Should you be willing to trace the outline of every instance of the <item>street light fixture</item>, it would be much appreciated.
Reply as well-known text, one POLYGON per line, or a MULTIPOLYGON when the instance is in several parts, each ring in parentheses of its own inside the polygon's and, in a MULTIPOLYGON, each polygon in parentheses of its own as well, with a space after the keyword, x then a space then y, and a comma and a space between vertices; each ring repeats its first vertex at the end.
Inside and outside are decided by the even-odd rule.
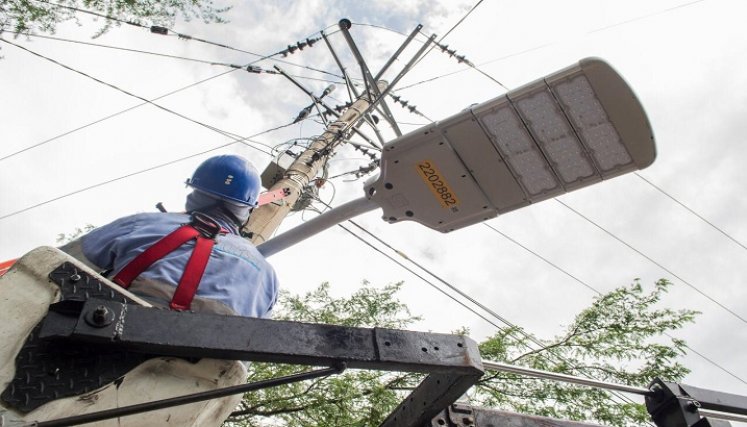
POLYGON ((639 101, 621 76, 601 59, 589 58, 450 117, 399 137, 384 145, 379 176, 365 184, 365 196, 342 205, 258 246, 262 253, 269 256, 331 226, 370 210, 382 208, 384 220, 393 223, 409 219, 444 233, 484 221, 516 209, 649 166, 656 157, 654 139, 650 124, 639 101))
POLYGON ((630 88, 608 64, 598 59, 584 59, 577 64, 468 109, 443 121, 437 122, 396 139, 385 145, 381 160, 381 175, 365 187, 370 200, 383 209, 383 218, 390 222, 412 220, 442 232, 447 232, 489 219, 504 213, 630 172, 647 167, 656 158, 652 130, 642 107, 630 88))

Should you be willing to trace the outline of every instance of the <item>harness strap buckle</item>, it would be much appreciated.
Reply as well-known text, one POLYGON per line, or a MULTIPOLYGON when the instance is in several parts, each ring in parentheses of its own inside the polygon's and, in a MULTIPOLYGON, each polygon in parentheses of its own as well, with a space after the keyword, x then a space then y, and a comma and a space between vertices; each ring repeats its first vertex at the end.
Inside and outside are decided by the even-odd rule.
POLYGON ((190 225, 198 231, 204 238, 214 239, 222 233, 222 227, 211 217, 203 213, 197 211, 192 213, 190 225))

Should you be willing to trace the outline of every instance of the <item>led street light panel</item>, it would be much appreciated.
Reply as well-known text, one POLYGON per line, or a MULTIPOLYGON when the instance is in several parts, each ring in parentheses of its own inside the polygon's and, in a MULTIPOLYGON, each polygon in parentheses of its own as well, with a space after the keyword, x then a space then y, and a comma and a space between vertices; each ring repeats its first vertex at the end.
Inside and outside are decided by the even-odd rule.
POLYGON ((367 196, 384 210, 384 219, 390 222, 413 220, 440 231, 448 232, 619 175, 647 167, 655 158, 654 138, 647 117, 631 89, 609 65, 598 59, 590 58, 441 121, 400 137, 385 145, 382 156, 380 177, 366 186, 367 196))

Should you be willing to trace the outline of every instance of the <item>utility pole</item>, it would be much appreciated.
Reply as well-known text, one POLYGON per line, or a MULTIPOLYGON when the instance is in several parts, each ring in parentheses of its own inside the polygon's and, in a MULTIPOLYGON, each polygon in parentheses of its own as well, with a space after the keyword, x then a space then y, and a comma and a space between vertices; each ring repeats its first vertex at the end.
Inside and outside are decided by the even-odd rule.
MULTIPOLYGON (((328 125, 324 133, 313 141, 310 145, 286 170, 284 176, 267 190, 271 193, 283 190, 287 195, 278 203, 271 203, 260 206, 253 213, 248 222, 242 229, 256 246, 268 241, 291 210, 308 185, 317 175, 338 147, 346 142, 352 132, 360 133, 356 126, 363 117, 367 115, 380 103, 385 109, 385 116, 399 136, 400 133, 390 111, 385 105, 384 98, 407 72, 414 66, 435 39, 435 34, 430 36, 403 68, 390 82, 380 80, 383 75, 419 32, 422 26, 418 25, 374 78, 349 32, 352 23, 346 19, 339 21, 340 30, 358 63, 361 68, 366 89, 360 96, 352 83, 348 81, 347 73, 331 45, 324 36, 327 45, 340 68, 351 91, 358 97, 336 120, 328 125)), ((276 66, 279 72, 314 99, 314 102, 324 106, 321 100, 276 66)), ((353 204, 357 212, 362 206, 353 204)), ((362 136, 371 142, 369 138, 362 136)))
MULTIPOLYGON (((315 177, 337 147, 346 142, 346 134, 369 108, 373 100, 369 99, 368 95, 364 93, 348 108, 341 115, 337 120, 329 124, 325 132, 311 143, 309 147, 288 167, 283 178, 276 182, 269 190, 270 192, 282 189, 288 189, 290 194, 279 203, 270 203, 259 207, 253 213, 242 231, 251 234, 251 241, 255 244, 259 244, 268 240, 288 214, 309 183, 315 177)), ((379 93, 386 90, 388 84, 382 80, 377 83, 379 93)))

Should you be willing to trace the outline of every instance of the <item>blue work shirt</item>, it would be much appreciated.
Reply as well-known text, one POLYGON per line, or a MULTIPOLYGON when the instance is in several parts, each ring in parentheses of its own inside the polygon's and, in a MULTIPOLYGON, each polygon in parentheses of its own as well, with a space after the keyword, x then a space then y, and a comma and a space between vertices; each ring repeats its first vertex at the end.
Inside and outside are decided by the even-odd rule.
MULTIPOLYGON (((251 317, 268 317, 276 301, 278 293, 277 279, 274 270, 252 244, 236 234, 225 234, 218 237, 195 295, 219 301, 232 309, 239 315, 251 317)), ((93 230, 81 238, 83 254, 99 268, 112 271, 112 277, 138 255, 162 238, 181 226, 190 222, 190 215, 178 213, 141 213, 121 218, 111 223, 93 230)), ((156 281, 177 287, 196 241, 191 240, 153 264, 138 277, 156 281)), ((224 224, 225 228, 235 233, 237 229, 224 224)))

